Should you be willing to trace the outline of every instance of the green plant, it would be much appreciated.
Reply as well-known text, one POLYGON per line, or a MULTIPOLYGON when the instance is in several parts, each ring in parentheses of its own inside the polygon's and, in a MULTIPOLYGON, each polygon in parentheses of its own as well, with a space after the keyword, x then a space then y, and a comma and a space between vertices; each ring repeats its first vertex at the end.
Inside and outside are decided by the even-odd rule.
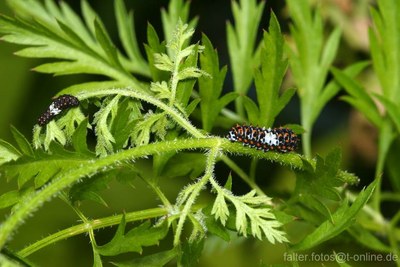
MULTIPOLYGON (((211 129, 225 126, 224 122, 246 121, 270 127, 295 93, 293 88, 280 93, 289 62, 297 79, 319 58, 322 43, 315 49, 317 56, 308 54, 309 46, 299 47, 305 39, 300 33, 312 24, 310 6, 304 1, 288 1, 297 28, 292 30, 298 47, 297 56, 293 51, 288 59, 284 46, 285 42, 276 16, 272 12, 268 30, 264 32, 262 40, 256 45, 256 35, 264 4, 257 4, 255 0, 231 2, 236 25, 228 24, 228 42, 235 92, 221 94, 227 68, 220 68, 218 54, 205 33, 199 43, 192 40, 197 19, 189 21, 189 4, 179 0, 171 0, 168 10, 161 13, 166 42, 160 40, 155 29, 148 23, 147 32, 146 57, 142 56, 135 34, 132 13, 128 13, 122 0, 115 0, 115 13, 122 50, 116 48, 100 18, 85 0, 81 1, 82 19, 64 1, 57 5, 52 0, 40 1, 9 0, 9 4, 17 17, 0 16, 0 31, 5 41, 27 46, 15 53, 20 56, 54 59, 39 66, 34 70, 57 75, 88 74, 102 75, 106 79, 71 85, 56 94, 72 94, 81 101, 80 107, 73 108, 44 127, 35 124, 32 144, 16 128, 11 127, 15 145, 0 140, 0 171, 10 184, 15 182, 16 189, 0 193, 0 207, 11 210, 0 226, 0 263, 15 266, 28 264, 30 255, 58 241, 81 234, 88 234, 93 254, 93 266, 103 266, 110 256, 116 266, 162 266, 170 262, 183 266, 196 265, 207 242, 205 237, 216 236, 226 241, 242 236, 274 243, 285 243, 289 252, 313 248, 347 231, 361 243, 379 251, 391 252, 398 239, 395 218, 392 226, 391 247, 379 241, 363 223, 355 220, 366 214, 374 219, 376 223, 385 224, 379 212, 368 214, 367 203, 379 180, 374 181, 357 195, 348 193, 348 185, 358 184, 358 177, 340 169, 342 151, 335 149, 324 158, 318 155, 311 159, 310 140, 305 142, 306 157, 296 153, 263 152, 230 142, 225 138, 211 135, 211 129), (17 229, 45 202, 60 198, 79 218, 82 223, 66 228, 21 249, 11 249, 14 239, 19 239, 17 229), (128 187, 135 184, 143 181, 158 199, 161 206, 132 211, 128 209, 108 217, 89 219, 92 215, 83 209, 82 204, 91 201, 107 207, 109 203, 101 191, 115 183, 128 187), (289 197, 275 202, 257 183, 256 167, 260 159, 278 163, 296 174, 296 184, 289 197), (250 190, 242 195, 235 194, 231 186, 236 184, 232 176, 220 177, 216 171, 220 162, 226 165, 249 186, 250 190), (186 178, 184 186, 178 188, 173 197, 169 197, 163 182, 168 176, 186 178), (298 223, 298 217, 313 228, 306 237, 291 236, 288 230, 298 223), (100 245, 95 230, 118 225, 110 242, 100 245), (242 169, 232 158, 236 153, 253 158, 249 171, 242 169), (252 81, 256 86, 257 97, 256 102, 245 95, 252 81), (229 110, 226 105, 236 100, 236 110, 229 110), (197 117, 202 128, 198 128, 190 121, 197 117), (87 141, 90 130, 95 136, 93 143, 87 141), (123 261, 119 255, 129 253, 130 259, 123 261), (86 115, 92 109, 97 109, 92 119, 86 115), (303 12, 309 24, 301 25, 303 12), (309 60, 307 66, 298 66, 304 59, 309 60), (132 223, 135 227, 126 231, 127 223, 132 223), (157 249, 159 242, 168 244, 157 249), (245 71, 239 71, 239 66, 246 66, 245 71)), ((303 78, 307 79, 316 74, 321 75, 316 84, 306 86, 310 81, 296 81, 301 90, 316 91, 311 95, 302 95, 303 126, 291 125, 299 135, 304 127, 308 136, 313 123, 325 104, 339 89, 338 83, 332 82, 321 92, 329 68, 334 58, 340 35, 336 29, 330 38, 321 63, 303 78), (314 101, 318 107, 316 111, 305 111, 314 101)), ((366 66, 363 62, 346 68, 343 75, 355 76, 366 66)), ((322 42, 322 23, 316 12, 314 37, 322 42)), ((131 202, 140 202, 139 197, 131 196, 131 202)))

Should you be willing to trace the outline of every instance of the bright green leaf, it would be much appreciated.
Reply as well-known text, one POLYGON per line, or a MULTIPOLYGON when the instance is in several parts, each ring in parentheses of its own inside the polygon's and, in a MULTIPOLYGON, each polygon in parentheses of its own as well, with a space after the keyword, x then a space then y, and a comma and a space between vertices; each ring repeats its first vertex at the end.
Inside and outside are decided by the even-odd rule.
POLYGON ((168 225, 165 223, 159 226, 152 226, 149 221, 145 222, 129 231, 130 232, 125 233, 125 228, 126 224, 125 220, 125 216, 123 216, 122 220, 112 240, 108 243, 104 245, 96 247, 96 251, 101 255, 108 256, 118 255, 122 253, 131 252, 136 252, 141 253, 144 246, 150 246, 157 245, 161 239, 165 237, 168 231, 168 225))
POLYGON ((292 247, 293 250, 304 250, 309 249, 318 245, 325 241, 330 239, 334 237, 342 232, 352 225, 355 217, 362 208, 367 202, 371 196, 376 186, 378 179, 371 183, 368 187, 359 194, 351 206, 348 206, 347 201, 344 201, 342 205, 332 216, 333 222, 331 220, 327 220, 324 222, 316 229, 310 234, 305 237, 301 242, 297 244, 292 247))

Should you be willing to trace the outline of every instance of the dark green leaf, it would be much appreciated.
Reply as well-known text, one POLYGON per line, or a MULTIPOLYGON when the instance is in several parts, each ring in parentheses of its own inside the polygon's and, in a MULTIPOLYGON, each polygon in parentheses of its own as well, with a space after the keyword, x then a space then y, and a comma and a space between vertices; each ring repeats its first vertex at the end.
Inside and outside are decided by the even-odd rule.
POLYGON ((100 255, 109 256, 118 255, 122 253, 131 252, 136 252, 141 253, 144 246, 148 246, 157 245, 161 239, 165 237, 168 231, 168 227, 167 223, 163 223, 162 225, 158 226, 152 226, 149 220, 136 227, 131 230, 125 234, 125 228, 126 224, 124 215, 120 224, 112 240, 108 243, 102 246, 97 246, 96 250, 100 255))
POLYGON ((320 213, 325 218, 329 218, 332 222, 332 218, 331 213, 329 209, 326 204, 321 201, 321 199, 320 199, 314 195, 309 194, 305 194, 301 196, 300 199, 301 202, 306 204, 308 208, 309 207, 312 208, 316 211, 320 213))
POLYGON ((87 139, 86 141, 87 135, 88 120, 87 118, 81 122, 75 131, 72 137, 72 144, 76 152, 80 153, 84 155, 89 155, 93 156, 94 154, 88 148, 87 143, 87 139))
POLYGON ((339 27, 335 28, 328 38, 325 44, 324 48, 322 52, 321 62, 321 66, 330 66, 335 58, 339 44, 341 36, 341 31, 339 27))
POLYGON ((285 90, 279 98, 278 103, 277 102, 275 108, 274 113, 276 117, 281 111, 289 102, 292 98, 296 91, 296 89, 294 89, 290 88, 290 89, 285 90))
MULTIPOLYGON (((313 109, 313 120, 315 120, 319 115, 321 111, 325 106, 328 102, 331 99, 338 93, 341 88, 340 84, 335 80, 333 80, 327 84, 323 90, 320 96, 317 100, 313 109)), ((355 77, 357 75, 362 71, 368 66, 370 65, 370 63, 366 61, 362 61, 353 64, 347 67, 343 70, 343 72, 351 77, 355 77)))
POLYGON ((203 129, 207 131, 211 131, 215 120, 221 110, 228 102, 233 100, 224 96, 225 101, 221 99, 218 106, 218 99, 221 93, 227 69, 226 66, 220 69, 218 54, 211 42, 204 33, 202 36, 202 44, 204 47, 204 51, 200 55, 200 61, 201 69, 211 75, 211 77, 203 76, 199 78, 199 92, 201 100, 200 104, 203 129))
POLYGON ((114 177, 108 172, 99 174, 92 178, 83 180, 83 181, 72 186, 69 192, 69 197, 72 203, 75 203, 76 201, 91 200, 107 207, 108 205, 98 193, 103 190, 107 188, 109 183, 114 177))
POLYGON ((260 57, 261 65, 261 69, 255 71, 254 76, 257 96, 257 100, 259 107, 259 112, 257 121, 252 122, 267 127, 271 127, 276 117, 293 95, 292 90, 286 91, 282 97, 282 99, 279 98, 279 93, 282 81, 287 69, 288 62, 284 53, 284 41, 279 24, 275 15, 271 12, 269 31, 264 33, 260 57))
POLYGON ((304 250, 309 249, 318 245, 325 241, 330 239, 336 236, 345 230, 354 223, 355 217, 362 208, 367 202, 371 196, 376 186, 378 179, 377 179, 368 186, 368 187, 359 194, 351 206, 348 206, 347 201, 344 202, 332 216, 333 223, 331 220, 327 220, 321 224, 318 228, 304 238, 301 242, 297 244, 292 247, 293 250, 304 250))
MULTIPOLYGON (((247 96, 243 96, 243 102, 245 109, 247 113, 247 117, 250 123, 254 123, 256 124, 258 120, 259 111, 258 107, 254 101, 248 97, 247 96)), ((262 126, 266 126, 268 125, 264 125, 262 126)))
POLYGON ((230 92, 222 96, 219 100, 219 107, 220 111, 222 109, 231 102, 237 98, 240 95, 235 92, 230 92))
MULTIPOLYGON (((186 80, 181 80, 178 84, 177 88, 176 97, 177 101, 184 107, 186 107, 187 106, 195 84, 196 83, 196 79, 184 79, 186 80)), ((198 52, 198 47, 196 44, 196 47, 193 53, 189 55, 183 63, 184 64, 180 64, 180 71, 187 68, 193 67, 197 67, 198 57, 199 53, 198 52)))
POLYGON ((297 179, 293 201, 298 201, 309 208, 315 210, 328 217, 330 217, 330 212, 323 202, 327 200, 339 201, 341 198, 339 193, 336 187, 345 184, 339 174, 339 170, 341 159, 341 153, 340 149, 335 149, 327 155, 325 159, 324 159, 317 155, 316 158, 316 165, 314 170, 311 164, 304 160, 303 163, 305 170, 303 171, 297 172, 297 179))
POLYGON ((122 267, 163 267, 169 262, 176 257, 177 257, 177 251, 176 249, 172 249, 170 250, 161 252, 153 254, 139 258, 134 259, 129 261, 113 263, 115 266, 122 267))
POLYGON ((165 43, 161 43, 157 34, 155 30, 152 25, 148 22, 147 31, 147 40, 148 44, 145 44, 145 49, 147 57, 149 63, 150 71, 153 81, 160 81, 167 80, 169 74, 166 72, 160 70, 153 65, 155 65, 154 54, 157 53, 165 53, 166 51, 165 43))
POLYGON ((115 152, 128 146, 128 140, 136 125, 138 119, 142 118, 141 109, 142 107, 140 102, 129 98, 124 98, 118 105, 118 111, 116 115, 113 119, 112 126, 110 131, 115 140, 114 141, 113 145, 115 152))
POLYGON ((12 160, 17 160, 18 158, 22 156, 20 151, 19 151, 13 146, 7 142, 3 140, 0 140, 0 166, 4 163, 8 162, 12 160))
POLYGON ((361 226, 358 225, 356 226, 349 227, 347 231, 360 243, 364 246, 365 246, 375 251, 386 252, 384 253, 389 253, 391 252, 391 248, 383 243, 382 242, 379 238, 361 226))
POLYGON ((19 201, 20 197, 20 194, 18 190, 12 190, 14 191, 9 191, 6 193, 2 195, 0 195, 0 209, 2 209, 11 206, 15 204, 19 201))
POLYGON ((97 40, 101 46, 107 57, 108 61, 118 68, 122 68, 122 67, 118 59, 117 52, 117 51, 102 23, 100 23, 98 19, 95 19, 94 23, 95 27, 95 31, 97 40))
POLYGON ((196 98, 192 100, 186 108, 186 113, 188 117, 194 110, 201 101, 201 99, 200 98, 196 98))
POLYGON ((204 247, 204 238, 203 238, 195 240, 191 243, 186 241, 183 245, 183 249, 180 261, 181 266, 190 267, 194 266, 198 266, 198 262, 204 247))
POLYGON ((275 216, 275 217, 279 222, 283 224, 283 225, 296 220, 296 217, 293 216, 288 214, 288 213, 278 210, 272 210, 272 211, 275 216))
POLYGON ((232 177, 231 173, 230 173, 226 182, 224 186, 224 188, 225 188, 230 191, 232 190, 232 177))
POLYGON ((335 68, 332 68, 332 73, 334 74, 335 78, 345 89, 352 97, 343 97, 343 99, 350 103, 358 109, 375 125, 379 127, 381 122, 381 118, 378 110, 374 102, 361 85, 360 85, 348 75, 341 71, 335 68))
POLYGON ((81 155, 67 151, 55 143, 52 143, 51 147, 52 155, 44 154, 40 154, 38 151, 37 159, 33 161, 33 158, 21 157, 17 161, 8 163, 2 166, 1 171, 10 180, 14 178, 18 178, 18 185, 20 189, 27 181, 35 177, 35 187, 37 188, 43 185, 58 173, 62 171, 68 171, 87 163, 87 158, 80 157, 81 155))
POLYGON ((122 44, 132 63, 135 62, 138 66, 142 68, 142 71, 146 70, 146 72, 149 72, 149 68, 141 53, 137 42, 134 21, 134 17, 132 12, 127 12, 125 5, 123 0, 118 0, 114 2, 115 14, 118 26, 118 31, 122 44))
POLYGON ((17 142, 18 146, 24 155, 31 156, 29 157, 34 157, 34 153, 30 143, 28 141, 23 134, 18 131, 14 126, 11 126, 11 131, 16 142, 17 142))
POLYGON ((210 215, 206 218, 205 222, 207 229, 210 233, 219 237, 225 241, 228 242, 230 241, 230 236, 228 230, 222 225, 220 221, 216 221, 214 217, 215 216, 210 215))
POLYGON ((200 153, 179 153, 173 157, 169 160, 168 164, 164 170, 163 175, 165 177, 177 177, 188 176, 193 179, 198 177, 204 171, 205 165, 205 155, 200 153))

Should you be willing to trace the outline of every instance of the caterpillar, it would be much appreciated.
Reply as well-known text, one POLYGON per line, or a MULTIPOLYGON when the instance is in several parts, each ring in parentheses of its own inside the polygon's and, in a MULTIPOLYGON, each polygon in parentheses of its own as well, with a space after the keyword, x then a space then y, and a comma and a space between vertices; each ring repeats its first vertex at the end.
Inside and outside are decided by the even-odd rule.
POLYGON ((58 97, 54 99, 48 108, 38 119, 38 125, 43 126, 50 122, 51 120, 63 111, 68 109, 74 107, 78 106, 80 102, 79 101, 76 97, 71 95, 66 94, 58 97))
POLYGON ((275 151, 284 153, 296 150, 298 141, 298 137, 291 129, 287 128, 270 128, 266 129, 265 127, 261 128, 250 125, 251 126, 242 125, 237 124, 237 125, 232 127, 226 138, 233 142, 239 142, 246 146, 254 148, 265 151, 275 151))

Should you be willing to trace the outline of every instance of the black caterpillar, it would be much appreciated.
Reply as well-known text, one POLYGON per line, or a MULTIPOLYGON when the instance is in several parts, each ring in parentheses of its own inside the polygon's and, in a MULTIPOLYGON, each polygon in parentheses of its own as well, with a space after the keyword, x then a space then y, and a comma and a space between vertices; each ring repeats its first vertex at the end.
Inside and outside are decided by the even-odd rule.
POLYGON ((228 139, 233 142, 239 142, 246 146, 247 146, 261 150, 267 151, 288 152, 296 150, 298 141, 299 141, 297 136, 291 129, 287 128, 268 128, 268 129, 252 126, 241 125, 237 124, 236 126, 232 127, 227 136, 228 139))
POLYGON ((76 97, 71 95, 65 94, 55 98, 48 108, 38 119, 38 125, 43 126, 50 122, 51 120, 63 111, 68 109, 74 107, 78 106, 80 102, 79 101, 76 97))

